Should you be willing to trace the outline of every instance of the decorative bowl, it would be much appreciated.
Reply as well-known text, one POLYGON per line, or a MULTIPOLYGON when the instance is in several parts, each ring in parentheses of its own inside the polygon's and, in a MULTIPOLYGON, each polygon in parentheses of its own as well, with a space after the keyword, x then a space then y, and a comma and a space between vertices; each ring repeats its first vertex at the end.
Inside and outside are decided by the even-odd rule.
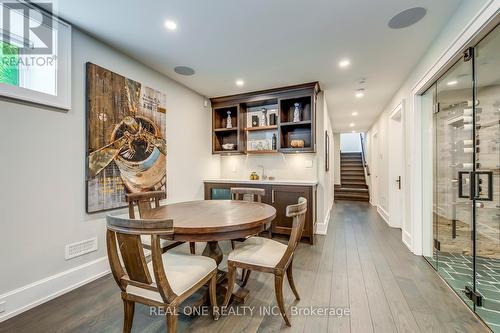
POLYGON ((290 142, 290 146, 294 148, 303 148, 305 144, 304 140, 291 140, 290 142))
POLYGON ((222 145, 223 150, 234 150, 235 148, 235 144, 233 143, 227 143, 222 145))

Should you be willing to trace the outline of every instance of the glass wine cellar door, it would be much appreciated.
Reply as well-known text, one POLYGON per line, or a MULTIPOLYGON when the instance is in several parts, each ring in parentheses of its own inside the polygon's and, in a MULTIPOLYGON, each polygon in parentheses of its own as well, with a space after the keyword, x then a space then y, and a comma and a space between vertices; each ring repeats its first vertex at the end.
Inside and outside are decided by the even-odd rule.
POLYGON ((500 332, 500 66, 500 29, 498 25, 494 30, 474 47, 467 50, 462 58, 435 83, 422 97, 424 106, 432 106, 432 159, 432 226, 428 228, 430 234, 428 244, 432 243, 432 250, 426 254, 427 259, 444 279, 464 301, 495 332, 500 332))

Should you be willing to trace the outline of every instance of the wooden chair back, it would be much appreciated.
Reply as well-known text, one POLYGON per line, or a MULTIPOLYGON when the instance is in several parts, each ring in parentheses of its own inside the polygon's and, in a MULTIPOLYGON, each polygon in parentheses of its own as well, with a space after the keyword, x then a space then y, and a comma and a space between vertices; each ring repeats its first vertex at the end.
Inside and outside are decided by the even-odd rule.
POLYGON ((289 261, 299 243, 301 239, 305 222, 306 215, 307 209, 307 199, 300 197, 298 200, 298 204, 286 206, 286 216, 293 218, 292 228, 286 251, 281 260, 276 267, 284 267, 289 261))
POLYGON ((231 196, 232 200, 245 200, 245 195, 250 196, 251 196, 252 200, 250 201, 255 202, 262 202, 262 198, 265 194, 265 189, 257 188, 236 188, 236 187, 230 189, 231 196))
POLYGON ((125 292, 128 285, 159 292, 165 303, 170 303, 177 296, 172 290, 165 273, 162 258, 162 251, 160 247, 160 236, 164 238, 173 238, 174 231, 173 226, 173 220, 169 219, 143 219, 139 220, 108 215, 106 218, 107 222, 107 233, 106 237, 108 258, 113 276, 121 290, 125 292), (156 283, 153 283, 147 264, 141 240, 141 235, 146 235, 151 237, 151 245, 153 269, 156 283), (123 267, 121 263, 119 253, 121 256, 123 267))
POLYGON ((139 218, 147 218, 149 211, 160 206, 160 200, 166 199, 166 191, 151 191, 149 192, 144 192, 132 193, 126 194, 126 199, 128 203, 129 212, 129 216, 131 219, 135 219, 135 212, 134 207, 137 206, 139 211, 139 218))

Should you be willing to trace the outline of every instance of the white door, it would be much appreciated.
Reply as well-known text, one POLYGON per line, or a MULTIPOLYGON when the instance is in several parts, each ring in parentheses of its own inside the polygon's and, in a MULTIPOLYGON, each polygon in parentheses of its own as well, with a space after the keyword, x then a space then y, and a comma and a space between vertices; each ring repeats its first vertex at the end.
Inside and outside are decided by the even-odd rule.
POLYGON ((389 210, 389 226, 394 227, 401 228, 404 211, 404 194, 403 187, 404 183, 403 174, 404 176, 403 167, 404 158, 403 141, 403 119, 402 104, 400 104, 391 114, 389 118, 389 136, 388 140, 389 144, 389 210))

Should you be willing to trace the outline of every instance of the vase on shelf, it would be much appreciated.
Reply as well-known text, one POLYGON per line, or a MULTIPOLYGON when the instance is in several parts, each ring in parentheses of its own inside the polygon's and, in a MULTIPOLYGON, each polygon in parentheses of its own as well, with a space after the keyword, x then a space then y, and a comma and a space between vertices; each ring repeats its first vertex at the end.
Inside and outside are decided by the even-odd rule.
POLYGON ((301 121, 300 112, 300 103, 294 103, 294 107, 295 107, 293 115, 293 122, 299 122, 301 121))
POLYGON ((231 111, 227 111, 227 117, 226 128, 231 129, 232 127, 231 111))
POLYGON ((262 112, 260 124, 260 126, 267 126, 267 110, 268 109, 264 108, 263 107, 262 112))

